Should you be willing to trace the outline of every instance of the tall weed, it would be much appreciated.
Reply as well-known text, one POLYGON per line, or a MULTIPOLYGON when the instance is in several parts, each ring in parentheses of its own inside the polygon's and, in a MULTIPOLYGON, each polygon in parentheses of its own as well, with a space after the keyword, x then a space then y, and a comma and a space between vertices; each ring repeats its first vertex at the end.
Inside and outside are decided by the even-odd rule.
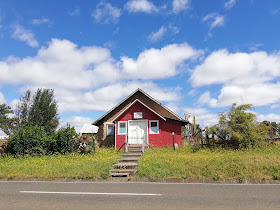
POLYGON ((227 179, 238 179, 242 180, 247 179, 279 179, 280 163, 280 147, 278 146, 252 150, 229 150, 220 148, 216 149, 201 148, 198 150, 188 146, 186 147, 180 147, 175 151, 170 148, 165 148, 150 150, 148 150, 142 157, 138 168, 137 177, 164 178, 170 177, 179 178, 212 178, 215 180, 226 178, 227 179))

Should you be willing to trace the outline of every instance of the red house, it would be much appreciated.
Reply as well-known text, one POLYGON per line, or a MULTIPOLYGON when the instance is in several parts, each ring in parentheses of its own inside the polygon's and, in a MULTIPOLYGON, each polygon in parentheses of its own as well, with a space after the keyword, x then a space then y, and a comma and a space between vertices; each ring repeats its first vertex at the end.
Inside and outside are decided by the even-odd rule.
POLYGON ((126 143, 129 145, 136 144, 146 144, 154 147, 173 146, 173 138, 172 134, 174 131, 174 139, 176 144, 182 145, 181 126, 185 125, 189 123, 174 113, 140 89, 135 91, 116 106, 93 123, 93 125, 99 126, 97 134, 97 140, 101 146, 110 146, 114 145, 117 150, 126 143))

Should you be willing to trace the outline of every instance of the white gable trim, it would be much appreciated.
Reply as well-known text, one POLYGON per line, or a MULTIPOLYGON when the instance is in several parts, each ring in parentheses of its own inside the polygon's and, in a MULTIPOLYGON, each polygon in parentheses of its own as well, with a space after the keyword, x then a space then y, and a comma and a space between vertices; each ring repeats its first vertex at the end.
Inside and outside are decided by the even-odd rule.
POLYGON ((135 100, 127 107, 112 120, 111 122, 113 122, 117 119, 126 111, 133 105, 137 102, 138 102, 140 103, 152 112, 165 121, 167 120, 162 116, 153 110, 145 104, 138 99, 135 100))
POLYGON ((146 96, 153 101, 158 104, 166 110, 171 113, 179 119, 179 120, 184 122, 185 120, 179 116, 163 105, 149 95, 139 88, 137 89, 127 97, 120 102, 120 103, 115 106, 110 110, 103 115, 93 123, 92 124, 94 125, 100 120, 110 113, 112 111, 123 103, 129 98, 133 95, 138 91, 139 91, 145 95, 146 96))

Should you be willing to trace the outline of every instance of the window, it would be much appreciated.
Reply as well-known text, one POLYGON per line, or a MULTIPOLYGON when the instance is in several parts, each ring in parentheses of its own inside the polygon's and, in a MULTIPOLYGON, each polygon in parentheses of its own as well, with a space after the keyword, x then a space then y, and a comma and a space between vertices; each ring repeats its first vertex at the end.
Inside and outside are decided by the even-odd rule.
POLYGON ((107 136, 111 136, 114 135, 114 125, 107 125, 107 136))
POLYGON ((136 119, 142 119, 143 117, 143 113, 141 112, 134 112, 133 114, 133 118, 136 119))
POLYGON ((149 133, 152 134, 159 134, 159 121, 157 120, 152 120, 150 121, 149 122, 149 133))
POLYGON ((127 122, 118 122, 118 134, 122 135, 120 134, 126 134, 127 132, 127 122))

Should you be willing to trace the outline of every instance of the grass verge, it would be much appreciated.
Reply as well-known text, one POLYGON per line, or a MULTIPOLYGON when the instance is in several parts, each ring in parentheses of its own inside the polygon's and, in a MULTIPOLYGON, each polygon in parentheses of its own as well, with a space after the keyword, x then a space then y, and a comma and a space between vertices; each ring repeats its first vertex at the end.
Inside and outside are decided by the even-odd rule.
POLYGON ((180 147, 175 151, 170 148, 164 148, 152 150, 148 150, 142 157, 139 163, 137 177, 158 178, 210 178, 215 180, 224 179, 237 179, 241 181, 255 179, 271 179, 280 180, 280 146, 271 147, 262 149, 243 151, 239 151, 220 149, 210 150, 212 149, 198 149, 198 147, 193 147, 189 146, 187 147, 180 147))
POLYGON ((109 171, 114 163, 120 158, 120 154, 116 153, 115 150, 105 149, 97 149, 95 154, 89 154, 85 155, 77 154, 57 155, 43 156, 33 157, 11 158, 0 158, 0 178, 12 178, 16 177, 33 178, 72 178, 76 179, 91 178, 108 178, 109 174, 109 171))

